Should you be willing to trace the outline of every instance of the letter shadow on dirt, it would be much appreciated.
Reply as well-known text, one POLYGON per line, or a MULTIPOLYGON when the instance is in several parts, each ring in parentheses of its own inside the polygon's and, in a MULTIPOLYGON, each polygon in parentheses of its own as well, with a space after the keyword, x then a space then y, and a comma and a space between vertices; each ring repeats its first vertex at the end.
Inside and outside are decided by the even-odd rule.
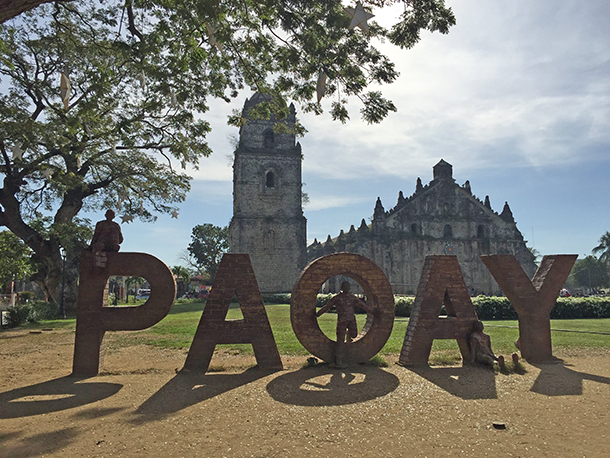
POLYGON ((267 390, 271 397, 277 401, 288 404, 304 406, 333 406, 360 403, 384 396, 395 390, 399 384, 399 379, 394 375, 376 367, 361 366, 344 369, 331 368, 326 365, 320 365, 315 367, 302 369, 282 375, 273 379, 267 386, 267 390))
POLYGON ((32 416, 74 408, 93 403, 112 396, 120 390, 123 385, 114 383, 102 382, 92 382, 68 376, 0 393, 0 419, 5 419, 32 416))
POLYGON ((530 391, 549 396, 576 395, 582 395, 583 391, 583 380, 588 380, 610 385, 610 378, 576 371, 568 368, 569 364, 556 357, 554 361, 547 363, 530 363, 534 366, 539 368, 540 372, 530 391))
POLYGON ((138 417, 131 421, 138 424, 150 421, 158 420, 191 406, 255 381, 276 372, 275 370, 252 367, 242 373, 234 374, 205 373, 196 371, 178 373, 139 407, 135 413, 138 417))
POLYGON ((407 368, 446 391, 465 400, 472 399, 497 399, 497 393, 495 379, 495 373, 489 368, 474 366, 452 367, 440 367, 419 366, 407 368))
POLYGON ((69 445, 78 434, 77 428, 73 427, 68 427, 56 431, 40 433, 25 437, 21 437, 21 433, 15 433, 8 438, 4 435, 0 435, 0 443, 3 443, 5 439, 18 439, 18 443, 13 445, 4 443, 1 450, 3 456, 13 458, 29 458, 43 455, 47 456, 64 448, 69 445))

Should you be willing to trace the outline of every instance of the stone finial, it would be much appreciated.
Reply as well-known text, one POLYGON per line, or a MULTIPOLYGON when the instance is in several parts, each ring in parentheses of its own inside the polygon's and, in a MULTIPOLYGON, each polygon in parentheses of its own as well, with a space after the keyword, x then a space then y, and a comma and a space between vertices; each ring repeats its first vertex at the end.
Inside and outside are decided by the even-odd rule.
POLYGON ((511 210, 509 206, 508 202, 505 202, 502 213, 500 214, 500 218, 509 223, 514 223, 514 218, 511 210))
POLYGON ((423 190, 423 187, 422 182, 420 177, 417 178, 416 186, 416 190, 415 192, 417 193, 423 190))
POLYGON ((334 248, 332 240, 330 234, 329 234, 324 244, 323 251, 323 252, 325 255, 330 254, 334 252, 334 248))
POLYGON ((490 199, 488 195, 485 196, 484 206, 491 210, 491 208, 490 199))
POLYGON ((380 197, 378 197, 374 210, 374 219, 378 219, 383 217, 385 213, 385 210, 381 202, 380 197))
POLYGON ((358 229, 358 233, 363 233, 367 231, 368 231, 368 227, 364 218, 362 218, 361 223, 361 224, 358 229))
POLYGON ((397 204, 398 205, 400 205, 404 203, 405 201, 405 199, 402 191, 399 191, 398 199, 397 204))
POLYGON ((472 194, 471 187, 469 180, 466 180, 466 181, 463 186, 464 190, 468 192, 470 194, 472 194))
POLYGON ((336 240, 335 245, 335 250, 338 251, 344 251, 345 249, 345 235, 343 230, 341 230, 339 235, 336 240))

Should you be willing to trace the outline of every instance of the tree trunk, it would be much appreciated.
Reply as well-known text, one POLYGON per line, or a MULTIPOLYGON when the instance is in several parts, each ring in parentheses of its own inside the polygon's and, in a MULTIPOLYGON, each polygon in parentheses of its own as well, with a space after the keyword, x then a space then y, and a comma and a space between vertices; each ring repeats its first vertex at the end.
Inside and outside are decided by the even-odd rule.
POLYGON ((62 312, 67 315, 74 315, 76 312, 78 293, 78 268, 80 260, 80 251, 77 255, 67 256, 65 263, 60 255, 43 259, 39 256, 35 256, 40 268, 33 278, 43 291, 47 299, 57 304, 57 314, 62 312))
POLYGON ((0 23, 2 23, 17 16, 22 13, 32 9, 42 4, 54 2, 56 0, 0 0, 0 23))

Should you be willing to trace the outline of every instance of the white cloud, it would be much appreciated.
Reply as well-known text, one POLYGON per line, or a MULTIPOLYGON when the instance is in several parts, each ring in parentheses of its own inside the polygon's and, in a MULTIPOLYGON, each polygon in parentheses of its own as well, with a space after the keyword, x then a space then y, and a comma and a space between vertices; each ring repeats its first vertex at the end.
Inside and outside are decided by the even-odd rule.
MULTIPOLYGON (((329 122, 328 116, 301 116, 310 133, 302 140, 305 155, 304 170, 332 179, 364 179, 381 176, 413 176, 423 174, 442 157, 459 164, 464 171, 492 167, 519 167, 571 164, 594 159, 599 153, 598 145, 610 145, 610 135, 607 126, 610 121, 610 37, 606 11, 603 2, 591 3, 585 9, 580 2, 469 2, 453 4, 458 24, 446 35, 424 33, 421 42, 411 50, 404 51, 387 44, 380 46, 396 63, 401 76, 395 84, 383 88, 383 93, 394 101, 399 109, 379 125, 369 126, 358 119, 359 101, 350 101, 352 120, 345 125, 329 122)), ((400 12, 395 9, 388 13, 375 11, 377 20, 386 23, 400 12)), ((325 108, 329 107, 332 100, 324 100, 325 108)))
POLYGON ((324 196, 310 196, 310 201, 305 205, 305 209, 307 212, 334 208, 338 208, 370 201, 370 198, 347 196, 326 195, 324 196))

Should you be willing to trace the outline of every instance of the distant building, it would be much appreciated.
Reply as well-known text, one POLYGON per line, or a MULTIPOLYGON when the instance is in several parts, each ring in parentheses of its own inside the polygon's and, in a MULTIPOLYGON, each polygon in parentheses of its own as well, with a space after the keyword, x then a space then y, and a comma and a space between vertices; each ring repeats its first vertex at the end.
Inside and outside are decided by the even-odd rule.
MULTIPOLYGON (((239 146, 235 152, 233 168, 233 193, 234 211, 230 226, 230 253, 249 253, 260 289, 262 293, 290 292, 307 260, 306 220, 303 215, 302 201, 301 147, 293 134, 274 132, 273 128, 276 121, 273 117, 267 120, 249 120, 240 130, 239 146)), ((271 99, 256 92, 244 105, 243 116, 247 119, 248 110, 260 103, 271 99)), ((295 107, 291 104, 287 123, 292 126, 295 122, 295 107)))
MULTIPOLYGON (((501 290, 478 256, 486 254, 514 254, 530 279, 536 271, 535 258, 527 248, 522 233, 518 230, 508 203, 499 214, 492 210, 488 195, 483 202, 473 195, 468 180, 461 186, 455 183, 452 174, 452 165, 442 160, 433 167, 433 180, 424 187, 419 177, 414 194, 406 199, 400 191, 396 206, 386 212, 379 197, 374 208, 373 220, 369 227, 363 218, 358 230, 352 225, 347 234, 343 231, 333 240, 330 235, 323 244, 316 240, 308 248, 308 258, 312 260, 327 254, 345 251, 361 254, 371 259, 384 270, 396 294, 415 294, 426 255, 452 254, 458 257, 466 284, 472 294, 499 294, 501 290)), ((330 291, 337 291, 340 279, 335 279, 329 286, 330 291)))

